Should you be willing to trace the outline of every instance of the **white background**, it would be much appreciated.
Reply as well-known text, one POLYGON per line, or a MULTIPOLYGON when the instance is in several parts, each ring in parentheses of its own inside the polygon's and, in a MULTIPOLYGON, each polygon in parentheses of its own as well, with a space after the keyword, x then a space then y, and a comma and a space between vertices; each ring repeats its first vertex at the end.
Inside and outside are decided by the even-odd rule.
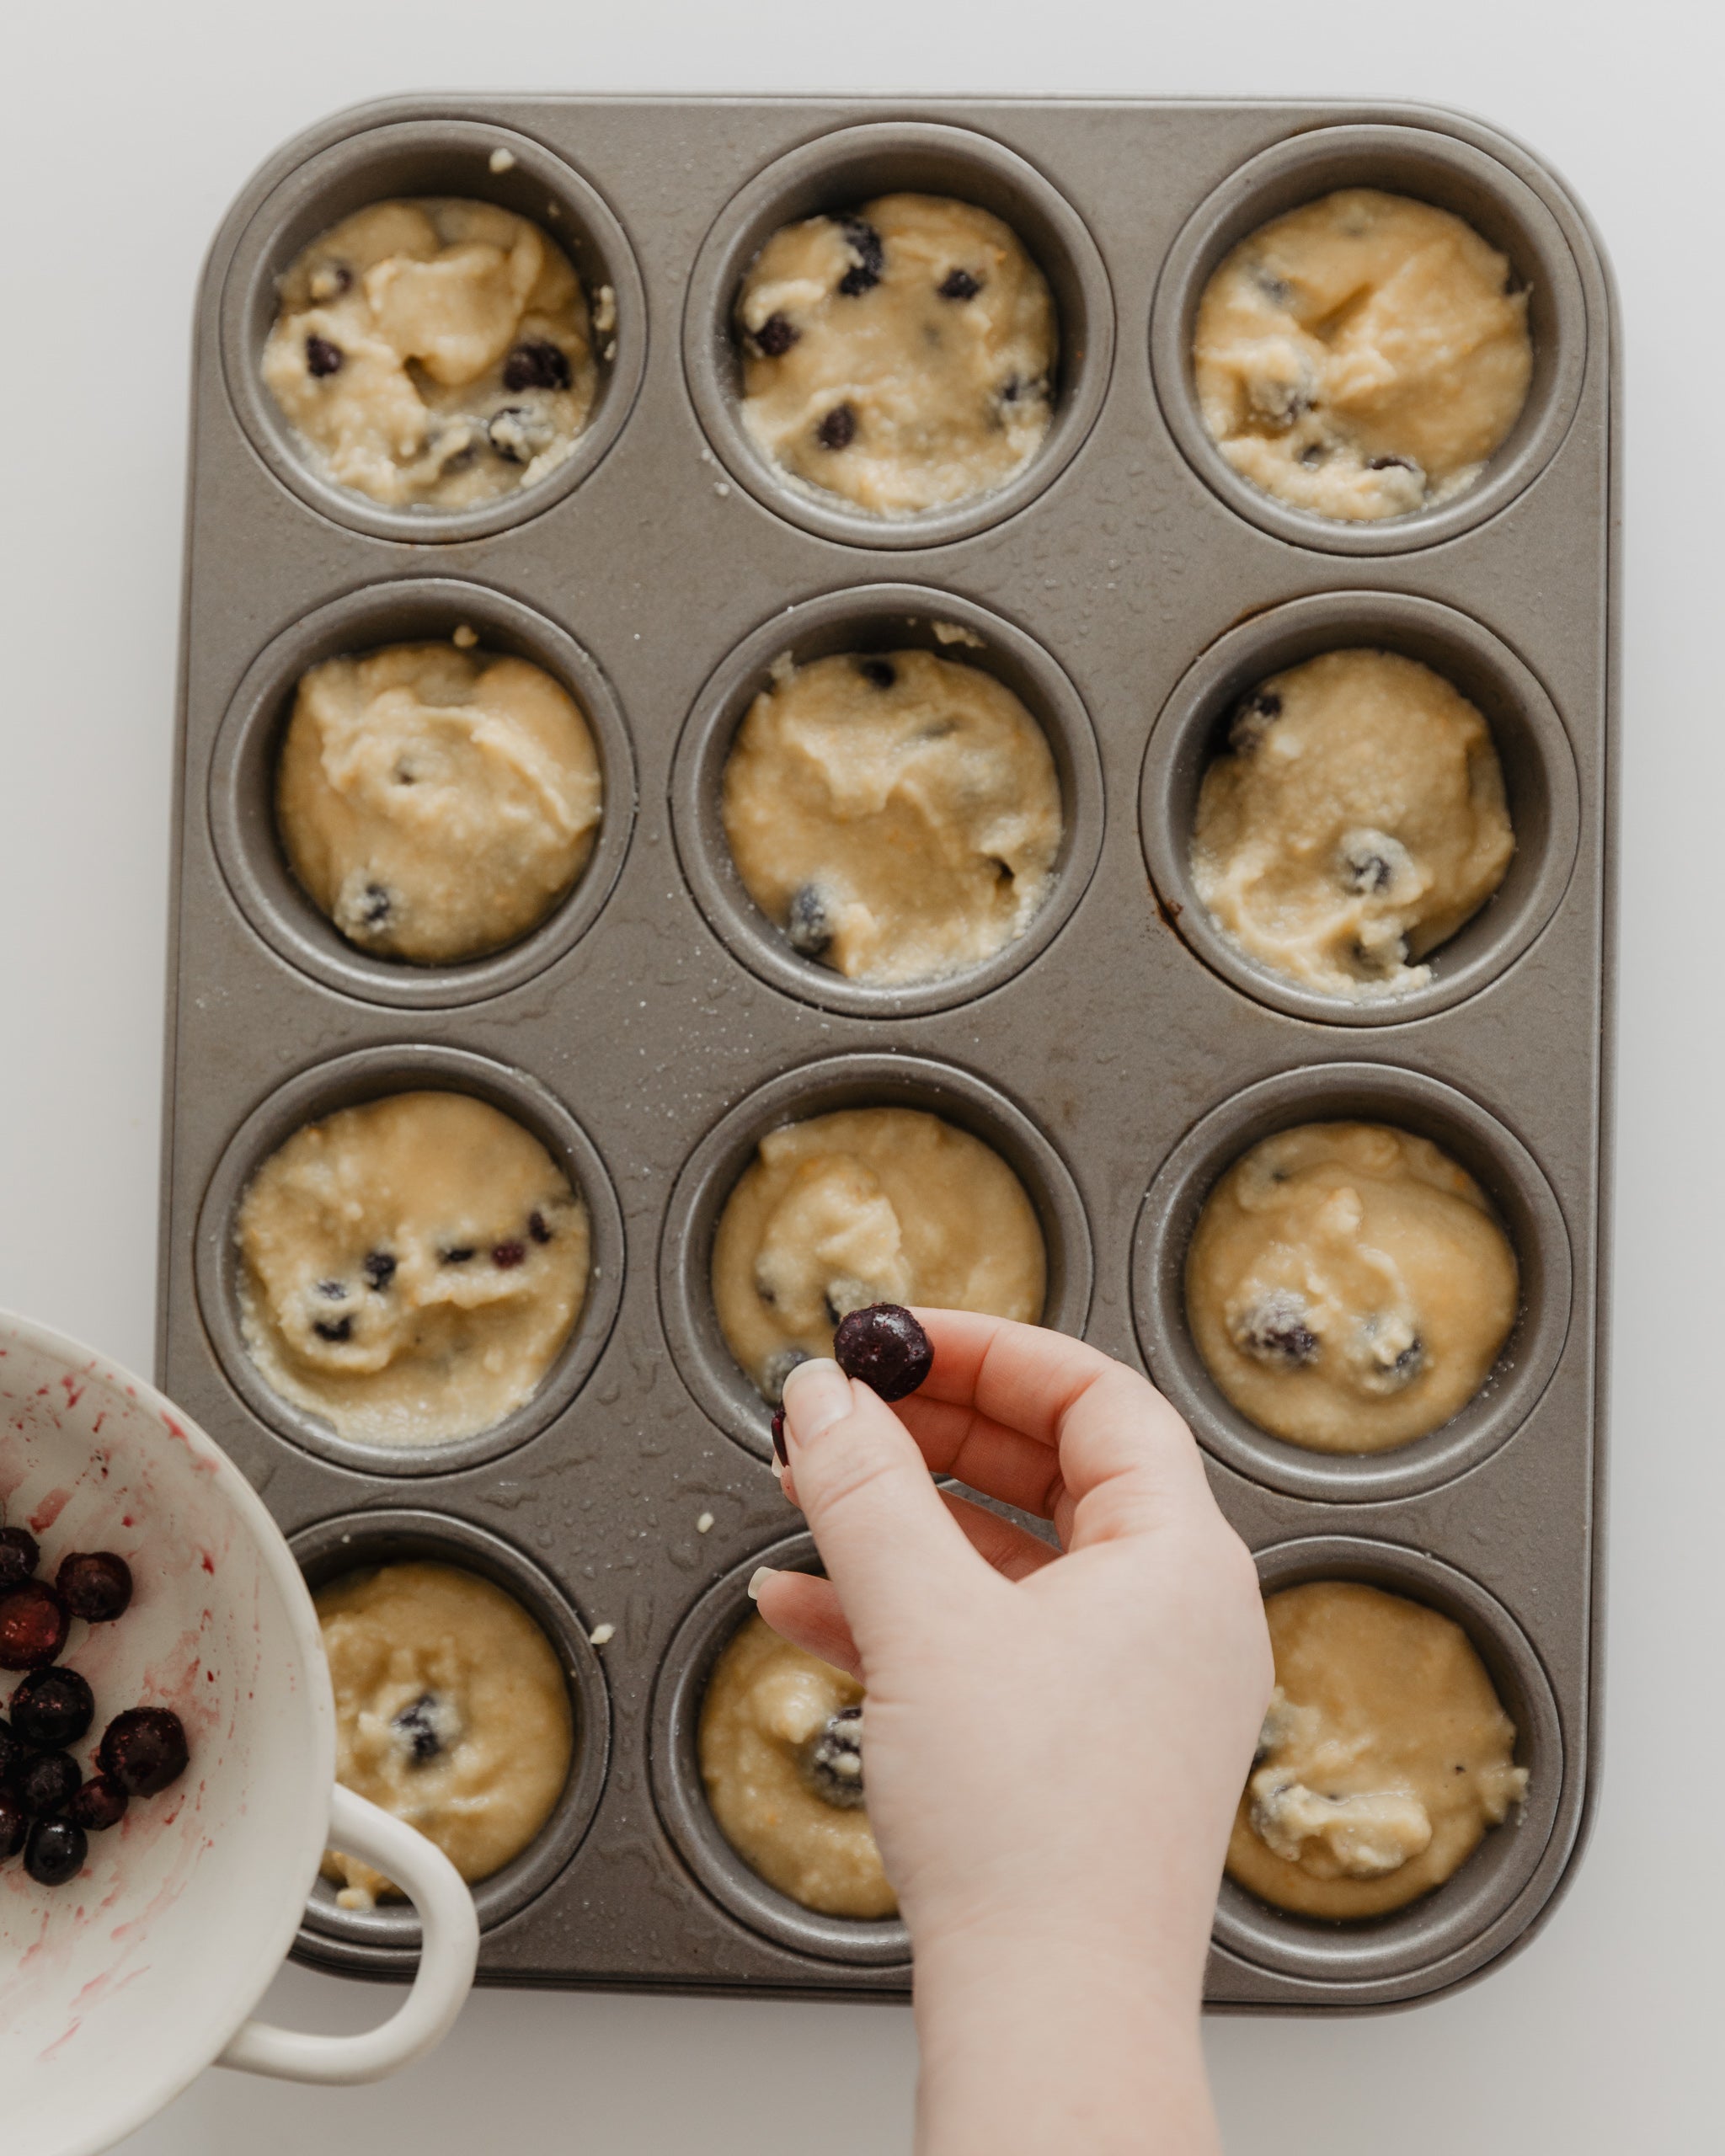
MULTIPOLYGON (((1719 514, 1725 419, 1725 264, 1718 242, 1720 13, 1676 0, 1252 0, 1158 8, 1152 0, 621 1, 614 7, 562 0, 301 0, 267 9, 238 0, 89 0, 6 11, 0 342, 0 1298, 147 1371, 152 1356, 163 980, 190 313, 202 251, 234 192, 280 141, 329 109, 412 89, 1058 92, 1391 95, 1453 104, 1507 126, 1552 161, 1594 213, 1617 266, 1627 331, 1629 467, 1609 1771, 1591 1849, 1569 1897, 1529 1953, 1460 1997, 1392 2018, 1213 2020, 1207 2041, 1230 2149, 1452 2156, 1455 2151, 1694 2152, 1722 2145, 1717 2049, 1725 1737, 1717 1652, 1725 1267, 1722 1262, 1719 900, 1725 772, 1719 514)), ((474 1997, 440 2055, 380 2089, 323 2093, 212 2073, 126 2147, 136 2156, 532 2150, 888 2156, 907 2147, 915 2054, 900 2009, 491 1993, 474 1997)), ((390 1996, 291 1969, 267 2006, 306 2025, 359 2025, 390 1996)))

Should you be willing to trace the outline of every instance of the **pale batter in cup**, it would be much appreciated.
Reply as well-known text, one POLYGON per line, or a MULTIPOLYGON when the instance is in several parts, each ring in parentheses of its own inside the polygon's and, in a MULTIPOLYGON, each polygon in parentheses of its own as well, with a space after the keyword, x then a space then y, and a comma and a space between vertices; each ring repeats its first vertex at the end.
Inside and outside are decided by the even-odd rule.
POLYGON ((352 1441, 382 1446, 451 1443, 491 1428, 534 1395, 570 1335, 588 1291, 590 1238, 585 1206, 540 1141, 498 1108, 459 1092, 424 1091, 398 1094, 335 1113, 297 1131, 255 1171, 238 1209, 241 1321, 247 1348, 270 1387, 352 1441))
POLYGON ((1509 1240, 1474 1178, 1430 1141, 1386 1125, 1338 1122, 1306 1124, 1267 1137, 1233 1163, 1208 1198, 1189 1245, 1185 1275, 1186 1310, 1194 1342, 1220 1391, 1264 1432, 1311 1450, 1342 1454, 1370 1454, 1411 1443, 1452 1417, 1484 1385, 1516 1319, 1518 1265, 1509 1240))
MULTIPOLYGON (((320 1590, 315 1598, 336 1704, 337 1781, 413 1826, 436 1844, 470 1883, 487 1879, 519 1855, 541 1832, 566 1783, 574 1740, 567 1684, 556 1653, 542 1630, 511 1597, 478 1575, 441 1563, 411 1561, 347 1575, 320 1590)), ((387 1879, 357 1859, 329 1850, 323 1861, 323 1876, 341 1885, 340 1906, 363 1909, 399 1892, 387 1879)))
POLYGON ((740 727, 724 773, 723 814, 728 843, 748 893, 799 953, 857 980, 896 985, 939 978, 982 963, 1024 932, 1046 898, 1064 825, 1059 782, 1045 735, 1017 696, 983 670, 915 649, 821 659, 799 669, 785 661, 740 727))
POLYGON ((334 482, 388 506, 462 510, 529 487, 565 461, 587 423, 598 385, 595 345, 614 326, 614 296, 601 287, 592 311, 568 257, 536 224, 487 201, 431 197, 378 202, 350 216, 308 244, 281 279, 277 316, 261 360, 264 382, 305 446, 308 463, 334 482))
POLYGON ((301 678, 279 762, 276 788, 277 825, 296 878, 348 942, 368 953, 421 963, 453 963, 494 952, 535 927, 572 887, 590 857, 602 812, 602 780, 593 738, 580 709, 558 682, 531 661, 478 649, 469 643, 414 642, 323 661, 301 678))
POLYGON ((758 1617, 749 1618, 719 1655, 703 1700, 698 1738, 700 1764, 709 1805, 725 1838, 757 1875, 804 1907, 825 1914, 865 1919, 889 1919, 898 1911, 866 1812, 863 1689, 849 1676, 781 1639, 758 1617))
POLYGON ((1506 258, 1459 217, 1423 201, 1359 187, 1332 193, 1271 221, 1236 245, 1212 275, 1200 302, 1194 342, 1195 383, 1204 426, 1231 465, 1253 485, 1295 507, 1326 518, 1362 521, 1392 517, 1450 500, 1473 486, 1521 414, 1532 374, 1527 297, 1506 258))
POLYGON ((1237 1812, 1226 1860, 1229 1876, 1267 1902, 1297 1913, 1335 1920, 1371 1917, 1400 1908, 1443 1883, 1526 1796, 1529 1772, 1513 1763, 1517 1734, 1475 1649, 1459 1625, 1426 1606, 1355 1582, 1322 1582, 1287 1588, 1265 1601, 1277 1678, 1256 1762, 1237 1812))
POLYGON ((966 499, 1002 486, 1036 454, 1049 428, 1058 349, 1058 320, 1046 280, 1009 227, 985 210, 948 198, 901 192, 866 202, 853 214, 815 217, 782 227, 768 240, 745 276, 735 309, 743 354, 742 423, 764 454, 795 478, 879 515, 900 517, 966 499))
POLYGON ((962 1309, 1034 1323, 1041 1317, 1047 1259, 1038 1215, 1016 1174, 988 1145, 936 1116, 905 1107, 863 1107, 815 1116, 768 1133, 726 1202, 713 1241, 712 1287, 719 1325, 734 1356, 766 1399, 776 1401, 790 1368, 810 1356, 831 1354, 834 1327, 848 1311, 880 1302, 962 1309))
POLYGON ((1367 648, 1327 652, 1263 681, 1236 708, 1226 751, 1209 766, 1199 795, 1191 852, 1194 886, 1218 926, 1249 955, 1301 986, 1356 1000, 1405 993, 1430 980, 1425 955, 1454 935, 1500 884, 1515 846, 1496 748, 1480 712, 1437 672, 1403 655, 1367 648))

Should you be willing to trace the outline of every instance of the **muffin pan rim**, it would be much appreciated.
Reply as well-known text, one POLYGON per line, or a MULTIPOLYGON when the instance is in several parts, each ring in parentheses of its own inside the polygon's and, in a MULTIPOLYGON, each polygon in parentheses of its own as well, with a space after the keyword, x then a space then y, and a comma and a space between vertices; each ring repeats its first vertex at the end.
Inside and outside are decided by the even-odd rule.
MULTIPOLYGON (((416 543, 484 539, 530 520, 562 500, 598 467, 633 414, 645 371, 648 331, 645 291, 632 243, 608 202, 579 169, 547 145, 510 125, 420 109, 396 110, 392 102, 353 109, 353 127, 320 144, 276 179, 237 239, 219 299, 222 372, 229 404, 251 448, 279 483, 318 515, 368 537, 416 543), (291 252, 277 259, 277 237, 290 220, 357 170, 417 147, 419 140, 431 156, 483 157, 469 191, 438 189, 448 199, 495 200, 488 161, 497 150, 509 153, 516 169, 548 190, 572 229, 602 260, 616 303, 615 357, 608 361, 595 333, 598 383, 590 417, 563 460, 534 483, 461 510, 394 509, 322 474, 263 382, 259 361, 275 305, 266 296, 303 246, 351 211, 336 213, 312 226, 291 252)), ((575 263, 568 235, 542 214, 531 220, 575 263)), ((366 200, 426 199, 424 189, 403 199, 387 187, 366 200)), ((580 279, 590 314, 595 293, 580 279)))
POLYGON ((734 958, 774 988, 825 1010, 887 1020, 913 1017, 973 1003, 1033 964, 1061 933, 1088 889, 1102 853, 1107 810, 1099 752, 1087 707, 1069 675, 1044 646, 1017 625, 972 600, 915 584, 871 583, 820 592, 767 618, 739 641, 708 675, 682 725, 670 772, 673 832, 684 878, 708 926, 734 958), (983 962, 954 974, 892 985, 860 981, 797 954, 746 890, 724 837, 720 803, 724 773, 736 736, 776 658, 854 622, 863 637, 873 624, 913 618, 927 622, 938 646, 937 623, 953 625, 984 639, 983 651, 961 641, 934 654, 1003 679, 985 660, 996 646, 1034 692, 1041 708, 1020 697, 1049 742, 1061 782, 1063 835, 1047 894, 1024 931, 983 962))
MULTIPOLYGON (((1152 723, 1140 776, 1139 819, 1146 859, 1159 908, 1193 954, 1242 993, 1291 1017, 1362 1030, 1407 1024, 1449 1008, 1488 989, 1531 950, 1555 916, 1573 878, 1580 838, 1580 801, 1573 744, 1558 708, 1533 670, 1495 630, 1463 610, 1411 592, 1341 587, 1291 598, 1226 630, 1187 670, 1152 723), (1427 954, 1434 978, 1404 993, 1353 1000, 1305 986, 1251 954, 1217 922, 1197 891, 1191 867, 1192 810, 1210 759, 1206 748, 1186 787, 1188 744, 1213 732, 1228 702, 1256 682, 1322 653, 1365 648, 1404 651, 1409 640, 1463 656, 1510 709, 1541 766, 1546 826, 1532 879, 1515 902, 1504 902, 1516 877, 1514 856, 1500 885, 1450 937, 1427 954), (1293 647, 1302 658, 1264 656, 1293 647), (1459 947, 1466 953, 1458 966, 1445 963, 1459 947)), ((1504 760, 1501 728, 1484 712, 1498 755, 1504 760)), ((1466 695, 1468 690, 1434 659, 1431 667, 1466 695)))
POLYGON ((1316 1581, 1357 1579, 1431 1607, 1459 1623, 1484 1662, 1505 1710, 1517 1719, 1517 1759, 1532 1768, 1525 1803, 1485 1838, 1450 1879, 1403 1908, 1374 1918, 1331 1921, 1280 1910, 1224 1875, 1214 1931, 1217 1945, 1245 1961, 1285 1975, 1362 1987, 1418 1974, 1442 1981, 1445 1963, 1477 1964, 1495 1934, 1505 1934, 1544 1860, 1557 1828, 1567 1765, 1565 1733, 1555 1692, 1536 1649, 1513 1612, 1458 1566, 1417 1548, 1376 1537, 1338 1534, 1295 1536, 1253 1550, 1263 1593, 1316 1581), (1501 1699, 1505 1673, 1522 1696, 1514 1704, 1501 1699))
MULTIPOLYGON (((289 1545, 313 1593, 348 1573, 419 1559, 473 1572, 510 1594, 540 1628, 556 1653, 570 1702, 573 1737, 570 1764, 563 1790, 537 1834, 515 1859, 471 1886, 482 1935, 518 1914, 547 1890, 579 1849, 597 1812, 610 1764, 611 1724, 610 1690, 601 1661, 574 1602, 541 1566, 493 1529, 442 1511, 372 1507, 339 1513, 296 1531, 289 1545), (369 1557, 366 1550, 398 1545, 402 1555, 369 1557)), ((411 1974, 420 1944, 420 1924, 411 1906, 361 1913, 340 1910, 329 1882, 319 1880, 311 1892, 300 1940, 321 1957, 341 1966, 345 1952, 360 1951, 369 1968, 385 1955, 404 1977, 411 1974)))
POLYGON ((384 576, 354 588, 285 627, 263 647, 238 686, 217 734, 209 766, 206 806, 216 855, 230 894, 253 930, 284 961, 341 994, 406 1011, 452 1008, 509 993, 566 957, 595 923, 620 878, 634 830, 639 798, 632 739, 622 707, 600 664, 575 638, 533 607, 470 576, 384 576), (286 858, 275 812, 275 777, 292 694, 307 670, 328 658, 365 656, 400 643, 450 640, 425 633, 373 636, 366 624, 405 608, 477 627, 479 652, 511 655, 487 639, 488 632, 509 638, 574 698, 595 743, 605 794, 591 851, 574 883, 537 924, 499 949, 470 960, 425 963, 382 958, 348 942, 304 889, 286 858), (254 788, 268 787, 264 807, 253 809, 254 788))
POLYGON ((1156 1171, 1139 1209, 1131 1256, 1132 1306, 1139 1345, 1153 1380, 1186 1420, 1204 1451, 1237 1474, 1279 1493, 1324 1503, 1377 1504, 1423 1497, 1477 1470, 1525 1430, 1552 1378, 1573 1322, 1573 1267, 1567 1224, 1548 1177, 1529 1147, 1488 1107, 1457 1087, 1402 1065, 1360 1061, 1298 1065, 1231 1092, 1199 1116, 1156 1171), (1204 1203, 1232 1164, 1266 1136, 1311 1122, 1373 1121, 1427 1135, 1409 1116, 1435 1124, 1441 1149, 1455 1156, 1450 1134, 1492 1162, 1498 1187, 1463 1161, 1483 1187, 1516 1254, 1518 1317, 1484 1385, 1454 1416, 1420 1438, 1377 1452, 1348 1454, 1306 1449, 1262 1430, 1226 1399, 1202 1360, 1185 1314, 1184 1271, 1192 1235, 1204 1203), (1507 1188, 1533 1230, 1534 1251, 1525 1248, 1498 1193, 1507 1188))
POLYGON ((710 1289, 712 1237, 729 1196, 768 1132, 847 1107, 917 1107, 980 1138, 1014 1171, 1033 1207, 1044 1238, 1048 1282, 1040 1324, 1081 1337, 1095 1286, 1094 1252, 1084 1201, 1063 1156, 1035 1119, 998 1086, 957 1064, 920 1054, 857 1049, 830 1054, 782 1070, 752 1088, 712 1122, 686 1155, 665 1205, 659 1241, 658 1279, 661 1324, 678 1374, 703 1412, 731 1441, 763 1461, 772 1457, 768 1428, 772 1409, 735 1361, 720 1329, 710 1289), (1007 1147, 1032 1164, 1040 1193, 1007 1147), (950 1113, 943 1099, 973 1119, 950 1113))
POLYGON ((338 1467, 400 1484, 414 1476, 446 1476, 499 1459, 537 1437, 566 1408, 589 1380, 611 1336, 621 1303, 625 1260, 622 1217, 605 1161, 579 1123, 549 1087, 530 1075, 470 1051, 441 1044, 403 1043, 366 1048, 305 1065, 256 1103, 225 1146, 205 1192, 195 1230, 195 1283, 203 1323, 226 1380, 276 1435, 338 1467), (298 1129, 343 1108, 420 1090, 464 1093, 498 1108, 543 1144, 586 1206, 590 1232, 588 1290, 567 1339, 529 1398, 494 1426, 446 1444, 395 1447, 352 1441, 272 1390, 248 1352, 239 1320, 237 1213, 254 1173, 298 1129))
POLYGON ((821 1570, 812 1534, 804 1530, 765 1545, 708 1585, 683 1612, 654 1675, 649 1724, 649 1759, 653 1795, 659 1817, 697 1884, 734 1919, 796 1951, 825 1959, 867 1966, 911 1964, 910 1938, 902 1918, 870 1920, 835 1916, 808 1908, 763 1879, 727 1841, 706 1799, 698 1761, 698 1729, 706 1689, 719 1654, 755 1611, 746 1585, 759 1566, 815 1573, 821 1570))
MULTIPOLYGON (((1028 159, 980 129, 927 118, 886 116, 822 130, 776 156, 734 190, 702 240, 688 274, 681 332, 685 382, 704 435, 726 472, 766 509, 816 536, 864 549, 900 550, 937 547, 974 536, 1014 516, 1055 482, 1087 441, 1110 393, 1117 330, 1111 280, 1087 222, 1056 184, 1028 159), (741 276, 773 231, 815 211, 781 206, 828 170, 873 156, 911 165, 946 156, 972 165, 999 191, 996 203, 969 194, 953 197, 991 211, 1011 227, 1050 284, 1059 318, 1060 392, 1042 442, 1028 461, 1000 485, 934 509, 895 518, 867 511, 782 469, 752 442, 740 417, 740 400, 725 378, 736 360, 731 314, 741 276), (1083 302, 1087 336, 1075 358, 1081 376, 1074 391, 1069 380, 1075 357, 1053 273, 1000 202, 1015 193, 1048 223, 1083 302)), ((861 201, 862 194, 822 189, 836 201, 861 201)))
MULTIPOLYGON (((1444 544, 1495 516, 1535 483, 1562 450, 1580 401, 1589 327, 1582 279, 1562 226, 1538 192, 1490 149, 1428 123, 1366 119, 1320 123, 1269 146, 1228 174, 1193 211, 1169 251, 1156 281, 1150 329, 1151 371, 1163 419, 1191 472, 1228 508, 1274 537, 1323 553, 1368 558, 1391 557, 1444 544), (1254 198, 1277 190, 1284 180, 1336 156, 1369 169, 1401 151, 1477 184, 1513 218, 1550 280, 1557 318, 1552 377, 1531 424, 1524 412, 1472 487, 1448 501, 1398 517, 1354 522, 1300 510, 1259 488, 1232 468, 1204 424, 1193 380, 1191 338, 1199 302, 1207 280, 1234 243, 1289 209, 1355 182, 1329 179, 1281 205, 1245 218, 1254 198)), ((1386 193, 1409 193, 1407 188, 1384 185, 1386 193)))

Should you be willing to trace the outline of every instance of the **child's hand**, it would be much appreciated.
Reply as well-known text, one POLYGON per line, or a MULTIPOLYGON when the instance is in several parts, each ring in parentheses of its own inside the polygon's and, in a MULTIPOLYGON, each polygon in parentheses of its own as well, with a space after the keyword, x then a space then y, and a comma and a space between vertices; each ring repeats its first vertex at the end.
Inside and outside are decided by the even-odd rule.
POLYGON ((1146 1380, 1092 1348, 1051 1331, 964 1313, 918 1310, 936 1350, 932 1379, 896 1412, 825 1359, 799 1365, 785 1386, 788 1494, 805 1510, 830 1579, 779 1572, 758 1582, 761 1614, 786 1637, 860 1675, 867 1688, 865 1768, 869 1814, 914 1941, 923 2060, 922 2146, 932 2150, 1198 2150, 1215 2146, 1197 2052, 1196 2011, 1214 1903, 1232 1814, 1252 1760, 1273 1673, 1251 1556, 1216 1508, 1190 1433, 1146 1380), (932 1469, 1055 1524, 1060 1553, 989 1512, 935 1489, 932 1469))

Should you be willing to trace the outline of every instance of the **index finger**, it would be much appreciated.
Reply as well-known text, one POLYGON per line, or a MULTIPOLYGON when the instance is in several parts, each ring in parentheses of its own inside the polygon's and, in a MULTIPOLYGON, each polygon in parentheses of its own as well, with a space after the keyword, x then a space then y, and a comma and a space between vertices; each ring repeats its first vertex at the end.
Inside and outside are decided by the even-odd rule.
POLYGON ((932 1371, 918 1392, 896 1405, 935 1472, 952 1473, 969 1486, 1045 1517, 1056 1518, 1065 1497, 1078 1513, 1090 1500, 1108 1499, 1103 1510, 1112 1528, 1120 1527, 1140 1500, 1164 1506, 1170 1495, 1191 1500, 1209 1491, 1194 1442, 1183 1420, 1146 1379, 1096 1348, 1047 1329, 975 1313, 919 1309, 915 1313, 935 1350, 932 1371))

